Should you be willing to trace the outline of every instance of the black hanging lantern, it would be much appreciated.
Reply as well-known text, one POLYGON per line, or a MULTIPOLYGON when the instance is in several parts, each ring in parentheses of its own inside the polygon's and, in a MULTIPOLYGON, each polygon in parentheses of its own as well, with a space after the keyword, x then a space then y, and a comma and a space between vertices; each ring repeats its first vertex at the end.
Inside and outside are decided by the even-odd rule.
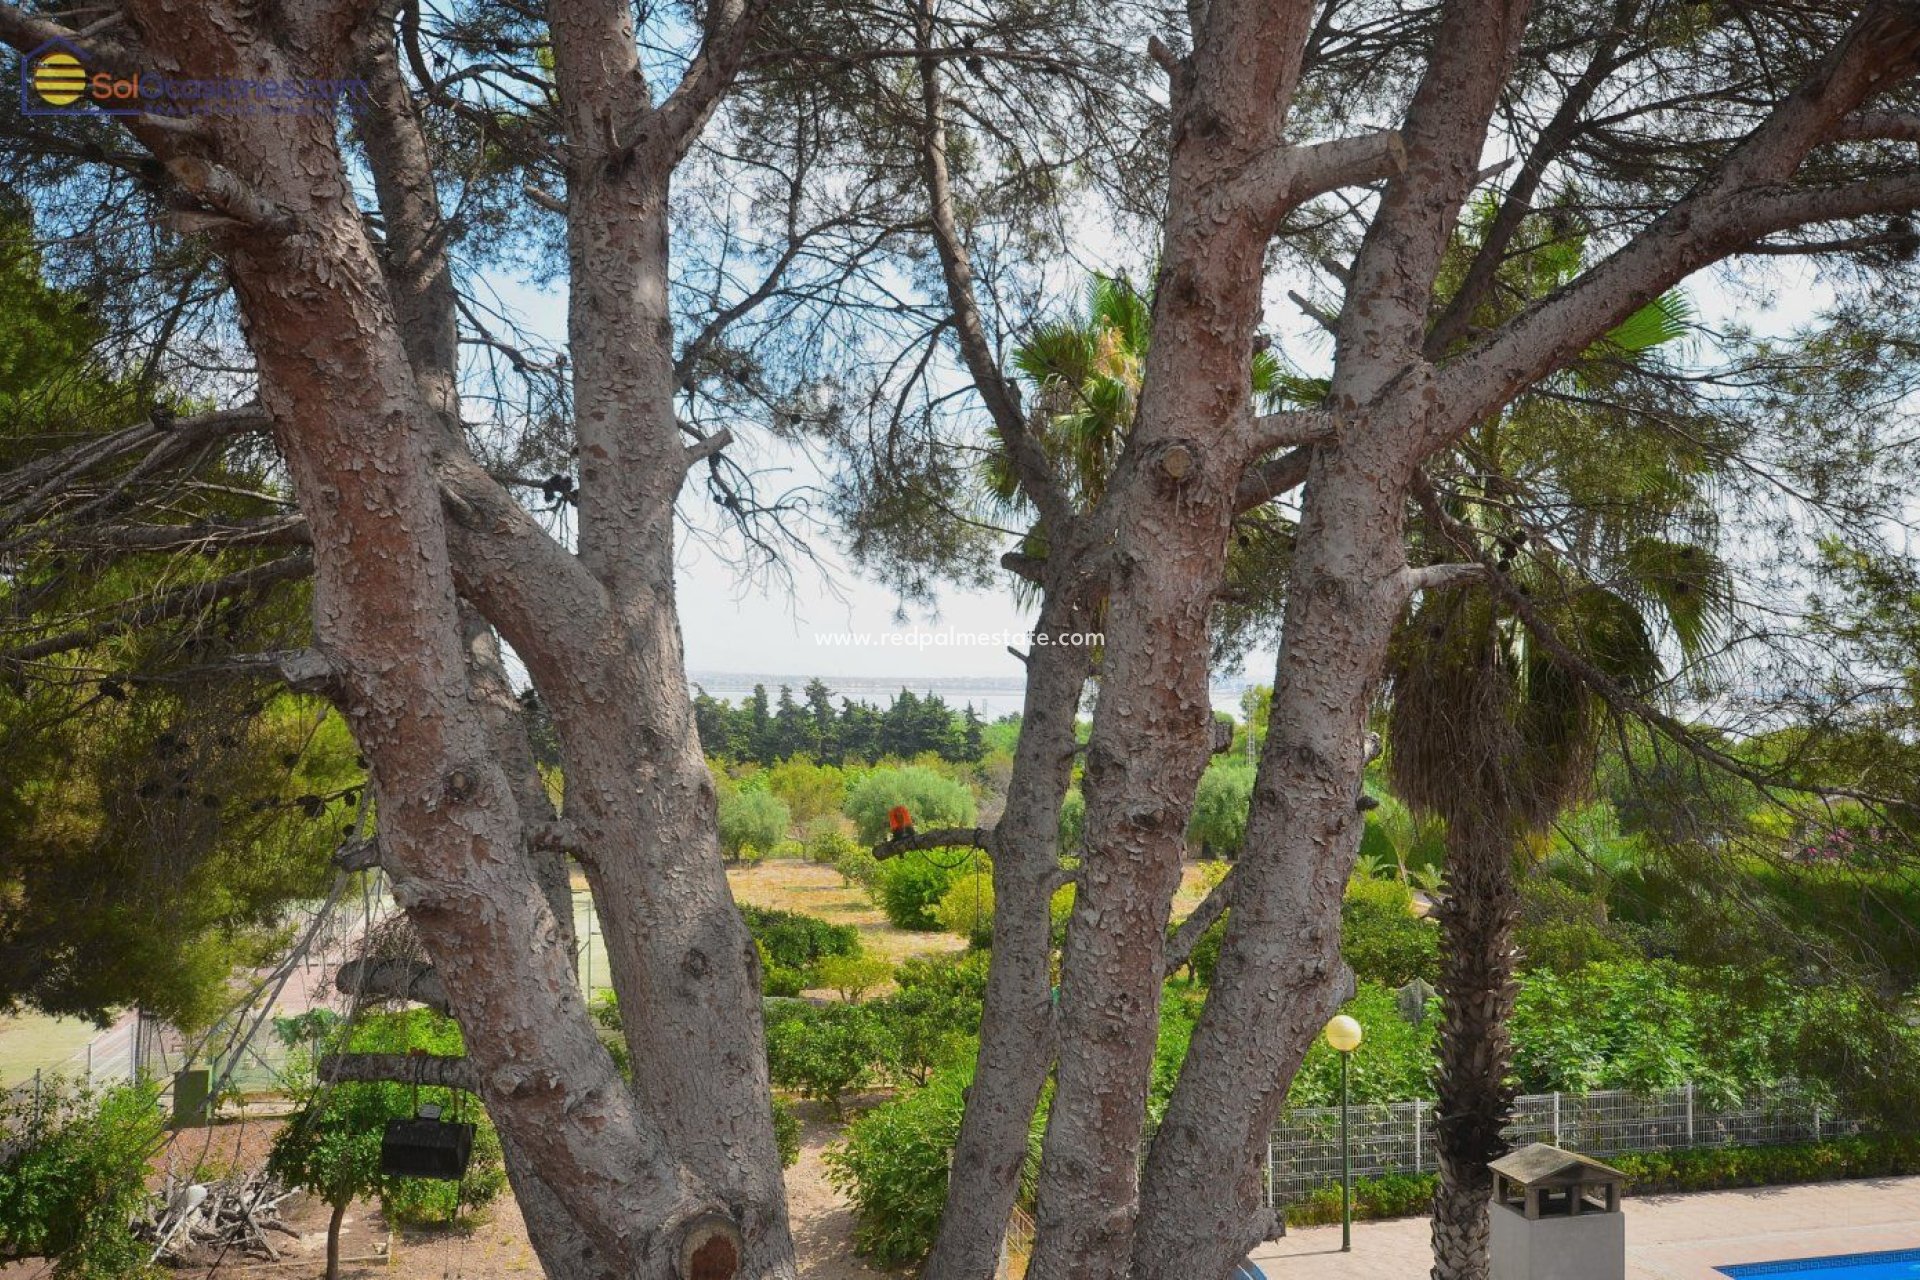
POLYGON ((434 1105, 420 1106, 415 1118, 388 1120, 383 1137, 380 1166, 382 1175, 457 1181, 463 1177, 469 1163, 475 1128, 473 1124, 440 1119, 441 1108, 434 1105))

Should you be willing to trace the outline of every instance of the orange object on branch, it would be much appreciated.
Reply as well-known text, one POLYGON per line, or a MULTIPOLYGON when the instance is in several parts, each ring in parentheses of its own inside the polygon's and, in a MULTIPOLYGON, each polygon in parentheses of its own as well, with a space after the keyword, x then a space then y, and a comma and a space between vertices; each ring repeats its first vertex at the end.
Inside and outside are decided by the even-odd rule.
POLYGON ((892 838, 897 839, 910 836, 914 833, 913 819, 909 809, 904 805, 896 805, 887 813, 892 838))

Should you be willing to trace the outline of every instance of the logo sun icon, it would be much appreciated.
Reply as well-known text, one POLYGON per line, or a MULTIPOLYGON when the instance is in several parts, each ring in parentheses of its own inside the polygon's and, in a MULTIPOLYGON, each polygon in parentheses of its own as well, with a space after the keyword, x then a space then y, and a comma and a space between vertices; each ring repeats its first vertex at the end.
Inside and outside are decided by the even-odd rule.
POLYGON ((87 81, 86 71, 72 54, 54 50, 34 62, 31 73, 31 85, 40 99, 53 106, 67 106, 79 99, 85 92, 87 81))

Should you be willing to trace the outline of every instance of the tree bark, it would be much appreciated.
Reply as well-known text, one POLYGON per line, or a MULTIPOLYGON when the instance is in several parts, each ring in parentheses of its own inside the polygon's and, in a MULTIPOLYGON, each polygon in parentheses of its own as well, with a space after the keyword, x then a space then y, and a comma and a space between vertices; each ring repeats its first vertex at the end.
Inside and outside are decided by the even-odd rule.
MULTIPOLYGON (((228 217, 220 234, 277 433, 316 545, 314 612, 317 642, 341 668, 346 717, 369 761, 381 820, 381 846, 396 889, 445 983, 490 1111, 624 1274, 667 1277, 684 1270, 683 1250, 723 1235, 710 1220, 729 1213, 666 1149, 658 1129, 632 1102, 595 1036, 551 907, 525 864, 523 823, 486 723, 471 702, 441 506, 429 451, 442 423, 419 391, 327 117, 264 114, 221 117, 206 125, 218 162, 177 152, 161 130, 150 138, 184 188, 228 217)), ((160 68, 212 77, 312 75, 343 70, 344 14, 326 5, 290 6, 268 43, 247 18, 210 8, 188 15, 157 0, 133 12, 160 68)))
POLYGON ((716 32, 739 7, 718 5, 708 13, 708 48, 666 105, 651 110, 627 5, 616 0, 562 0, 550 10, 555 67, 568 133, 569 339, 579 456, 579 557, 607 599, 606 626, 555 664, 546 645, 509 633, 552 711, 569 772, 566 809, 600 913, 639 1099, 680 1163, 718 1196, 740 1235, 740 1269, 752 1275, 793 1275, 783 1181, 769 1106, 757 953, 733 901, 718 844, 715 790, 694 730, 674 594, 674 509, 688 463, 674 406, 677 389, 669 292, 669 177, 689 128, 697 128, 702 78, 721 70, 716 32))
POLYGON ((339 1280, 340 1244, 340 1235, 349 1202, 341 1201, 332 1205, 327 1231, 326 1246, 326 1280, 339 1280))
POLYGON ((1036 1247, 1029 1274, 1037 1280, 1120 1277, 1130 1272, 1147 1092, 1155 1049, 1166 925, 1179 878, 1194 790, 1212 750, 1208 621, 1243 471, 1263 450, 1252 418, 1249 369, 1260 308, 1262 261, 1274 217, 1273 189, 1248 192, 1244 175, 1273 169, 1311 8, 1214 0, 1190 56, 1174 67, 1172 151, 1163 260, 1154 294, 1153 331, 1136 423, 1096 519, 1115 534, 1101 692, 1085 762, 1086 850, 1062 963, 1059 1065, 1038 1190, 1036 1247))
POLYGON ((1034 630, 1054 643, 1036 642, 1029 651, 1022 720, 1006 807, 990 839, 995 901, 992 948, 975 1071, 951 1166, 939 1233, 922 1273, 923 1280, 985 1280, 993 1275, 1029 1151, 1029 1136, 1036 1106, 1054 1058, 1050 897, 1061 882, 1058 845, 1061 808, 1071 781, 1077 710, 1092 658, 1089 646, 1057 643, 1061 637, 1089 629, 1085 611, 1076 603, 1082 589, 1056 568, 1034 630))
POLYGON ((1274 697, 1236 889, 1207 1005, 1151 1152, 1133 1270, 1136 1277, 1223 1276, 1271 1227, 1260 1196, 1258 1154, 1303 1053, 1352 983, 1339 954, 1340 903, 1363 825, 1356 803, 1366 756, 1365 715, 1405 593, 1399 582, 1401 513, 1398 497, 1377 482, 1382 459, 1345 446, 1320 452, 1308 480, 1274 697))
POLYGON ((1508 1078, 1512 1057, 1509 1025, 1517 992, 1515 938, 1519 901, 1511 830, 1494 815, 1460 815, 1449 819, 1447 886, 1437 915, 1442 933, 1440 984, 1443 1013, 1439 1036, 1435 1118, 1438 1180, 1432 1222, 1433 1280, 1484 1280, 1488 1273, 1489 1200, 1493 1181, 1487 1165, 1509 1150, 1502 1132, 1511 1117, 1514 1090, 1508 1078))

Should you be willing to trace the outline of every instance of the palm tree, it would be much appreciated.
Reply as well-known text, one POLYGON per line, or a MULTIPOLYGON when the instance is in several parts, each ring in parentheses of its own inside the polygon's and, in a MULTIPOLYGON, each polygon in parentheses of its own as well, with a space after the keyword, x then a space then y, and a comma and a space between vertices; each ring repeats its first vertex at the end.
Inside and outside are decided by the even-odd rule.
MULTIPOLYGON (((1439 1156, 1433 1230, 1435 1280, 1473 1280, 1487 1273, 1489 1162, 1507 1150, 1502 1132, 1511 1116, 1509 1021, 1517 987, 1515 937, 1520 896, 1514 861, 1529 839, 1581 794, 1591 775, 1599 707, 1593 692, 1552 660, 1484 593, 1427 596, 1401 633, 1392 659, 1388 770, 1395 792, 1414 809, 1445 821, 1446 872, 1436 913, 1442 932, 1440 990, 1444 1011, 1438 1045, 1436 1137, 1439 1156)), ((1661 669, 1652 638, 1624 597, 1589 584, 1576 590, 1554 610, 1559 630, 1579 637, 1590 660, 1623 686, 1646 685, 1661 669)))
MULTIPOLYGON (((1517 985, 1518 859, 1591 784, 1602 706, 1598 693, 1541 647, 1496 591, 1429 592, 1417 603, 1395 640, 1389 664, 1388 773, 1397 796, 1416 812, 1445 822, 1446 867, 1440 904, 1442 1021, 1436 1075, 1437 1186, 1432 1224, 1435 1280, 1485 1280, 1492 1161, 1504 1153, 1513 1097, 1509 1026, 1517 985)), ((1468 539, 1531 604, 1531 611, 1614 685, 1643 691, 1661 675, 1663 647, 1697 659, 1722 623, 1728 597, 1721 561, 1692 535, 1712 536, 1702 500, 1712 470, 1680 434, 1657 431, 1611 410, 1607 388, 1692 327, 1685 297, 1674 293, 1633 315, 1553 384, 1468 435, 1455 456, 1460 475, 1451 508, 1441 513, 1453 541, 1468 539), (1512 515, 1541 493, 1555 514, 1551 537, 1534 536, 1512 515)), ((1509 306, 1548 290, 1578 268, 1583 244, 1561 236, 1503 269, 1509 306)))

